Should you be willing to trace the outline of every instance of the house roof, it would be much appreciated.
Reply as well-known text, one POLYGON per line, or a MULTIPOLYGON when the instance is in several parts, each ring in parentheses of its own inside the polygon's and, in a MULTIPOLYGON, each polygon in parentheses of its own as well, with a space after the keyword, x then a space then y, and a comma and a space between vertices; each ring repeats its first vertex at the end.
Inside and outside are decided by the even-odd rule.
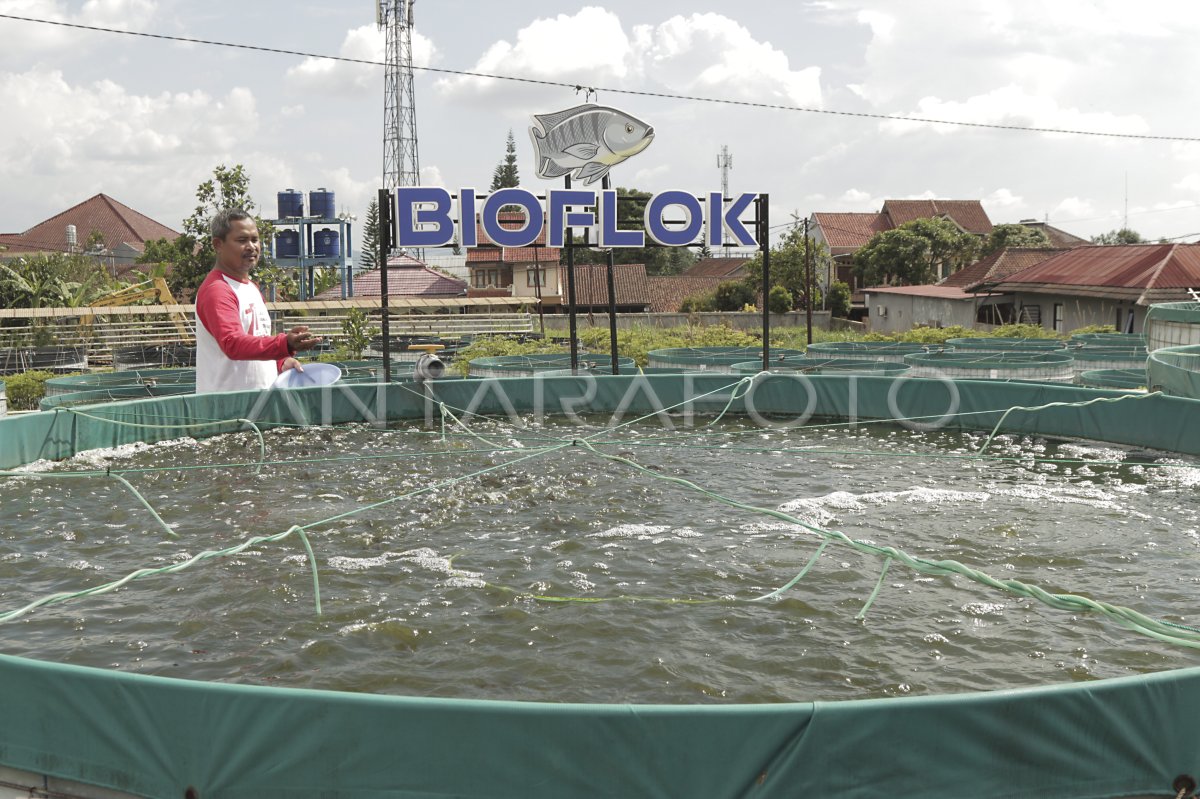
POLYGON ((1052 293, 1134 300, 1140 304, 1191 299, 1186 289, 1200 287, 1200 244, 1138 244, 1134 245, 1092 245, 1073 248, 1019 272, 1014 273, 999 281, 989 281, 989 285, 1000 291, 1022 291, 1036 293, 1052 293))
POLYGON ((1091 244, 1089 240, 1074 235, 1046 223, 1033 220, 1023 220, 1019 224, 1034 230, 1039 230, 1046 234, 1052 247, 1059 248, 1071 248, 1091 244))
POLYGON ((482 246, 467 250, 467 264, 473 266, 479 266, 487 264, 542 263, 556 263, 560 261, 560 248, 538 247, 502 248, 491 246, 482 246))
MULTIPOLYGON (((644 264, 615 264, 614 269, 614 292, 617 306, 650 306, 650 293, 647 275, 644 264)), ((601 264, 578 264, 574 266, 576 306, 608 306, 608 294, 606 266, 601 264)), ((560 266, 560 284, 563 288, 563 303, 566 303, 567 272, 565 266, 560 266)))
POLYGON ((888 230, 891 226, 888 219, 883 213, 827 212, 818 212, 813 214, 813 218, 833 256, 851 253, 869 242, 876 233, 888 230))
MULTIPOLYGON (((526 219, 525 214, 519 211, 515 212, 499 212, 496 216, 501 227, 507 229, 520 229, 524 227, 526 219)), ((491 241, 485 233, 482 224, 476 216, 476 241, 482 245, 486 245, 491 241)), ((546 245, 546 228, 544 224, 535 242, 540 245, 546 245)))
POLYGON ((1042 262, 1065 250, 1058 248, 1002 248, 942 280, 938 285, 958 287, 969 291, 985 281, 994 282, 1042 262))
POLYGON ((68 248, 66 229, 68 225, 75 225, 78 245, 82 247, 93 231, 98 231, 103 235, 106 250, 114 250, 124 244, 139 252, 144 252, 146 241, 163 238, 173 240, 181 234, 108 196, 100 193, 36 225, 22 233, 0 235, 0 244, 15 252, 67 252, 68 248))
POLYGON ((985 235, 991 231, 993 226, 979 200, 885 200, 881 213, 888 216, 892 227, 898 227, 907 222, 917 219, 944 216, 949 218, 966 231, 978 235, 985 235))
POLYGON ((694 277, 716 277, 728 279, 741 277, 745 273, 745 269, 748 259, 744 258, 704 258, 698 260, 681 274, 685 276, 694 277))
POLYGON ((710 293, 727 278, 719 276, 690 275, 686 273, 678 276, 648 276, 649 302, 651 313, 678 313, 684 299, 691 296, 710 293))
POLYGON ((993 296, 987 293, 977 294, 969 293, 959 286, 938 285, 890 286, 863 288, 864 295, 888 294, 954 300, 973 300, 979 297, 993 296))
MULTIPOLYGON (((389 259, 389 264, 397 260, 413 261, 415 265, 408 263, 402 266, 389 266, 387 272, 389 296, 428 297, 457 297, 465 294, 467 286, 465 282, 440 273, 407 256, 389 259)), ((380 279, 382 270, 375 269, 353 276, 353 297, 381 297, 380 279)), ((341 298, 341 289, 339 285, 322 292, 314 298, 318 300, 337 299, 341 298)))

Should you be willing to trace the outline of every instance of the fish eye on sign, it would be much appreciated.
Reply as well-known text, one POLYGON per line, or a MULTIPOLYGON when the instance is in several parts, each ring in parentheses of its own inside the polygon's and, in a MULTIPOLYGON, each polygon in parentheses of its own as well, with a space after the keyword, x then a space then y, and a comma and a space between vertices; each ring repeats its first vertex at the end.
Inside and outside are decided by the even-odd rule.
POLYGON ((644 213, 645 233, 639 230, 622 230, 617 227, 617 194, 616 190, 547 190, 544 201, 526 189, 506 188, 489 193, 479 210, 475 188, 459 189, 457 204, 449 191, 439 187, 400 187, 395 190, 396 216, 396 247, 440 247, 456 241, 464 248, 479 246, 475 221, 477 217, 486 238, 495 246, 514 248, 534 245, 545 230, 547 247, 564 247, 566 227, 597 227, 597 246, 601 248, 619 247, 644 248, 647 236, 658 245, 677 247, 704 243, 710 246, 758 246, 756 239, 741 217, 752 209, 757 193, 743 193, 726 201, 721 192, 711 192, 702 198, 685 191, 669 190, 651 196, 644 213), (525 226, 517 229, 502 227, 499 221, 500 208, 514 205, 522 207, 526 220, 525 226), (669 210, 682 211, 683 221, 667 219, 669 210))

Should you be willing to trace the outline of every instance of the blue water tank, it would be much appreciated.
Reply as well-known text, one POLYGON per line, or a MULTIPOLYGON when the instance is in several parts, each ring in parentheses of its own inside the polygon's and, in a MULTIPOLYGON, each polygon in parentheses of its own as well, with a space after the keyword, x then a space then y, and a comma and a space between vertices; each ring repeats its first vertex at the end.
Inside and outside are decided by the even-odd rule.
POLYGON ((336 258, 340 257, 340 237, 338 231, 325 228, 313 233, 313 256, 321 258, 336 258))
POLYGON ((335 192, 322 189, 313 190, 309 194, 309 202, 310 216, 331 220, 335 218, 336 209, 335 204, 335 192))
POLYGON ((303 192, 290 189, 277 193, 278 214, 277 218, 282 219, 303 216, 303 210, 304 202, 303 192))
POLYGON ((300 243, 300 236, 298 231, 294 230, 283 230, 278 233, 275 238, 275 258, 297 258, 299 255, 300 243))

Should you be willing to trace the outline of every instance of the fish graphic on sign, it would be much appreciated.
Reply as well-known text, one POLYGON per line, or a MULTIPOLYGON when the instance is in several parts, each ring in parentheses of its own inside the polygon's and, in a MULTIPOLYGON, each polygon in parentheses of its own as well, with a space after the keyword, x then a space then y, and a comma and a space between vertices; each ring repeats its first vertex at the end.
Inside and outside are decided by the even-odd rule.
POLYGON ((537 176, 544 178, 553 178, 568 174, 588 185, 604 177, 611 167, 644 150, 653 140, 654 132, 651 126, 617 109, 593 104, 585 104, 559 112, 532 116, 536 125, 529 128, 535 152, 537 176))

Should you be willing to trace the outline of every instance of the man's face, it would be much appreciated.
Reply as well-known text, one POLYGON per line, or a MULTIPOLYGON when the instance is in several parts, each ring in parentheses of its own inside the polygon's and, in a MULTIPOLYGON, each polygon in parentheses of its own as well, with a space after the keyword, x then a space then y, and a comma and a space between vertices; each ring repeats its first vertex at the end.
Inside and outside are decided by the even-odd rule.
POLYGON ((217 264, 223 271, 234 276, 245 278, 257 263, 260 252, 260 241, 257 227, 252 219, 241 219, 232 222, 230 230, 226 237, 213 239, 217 264))

